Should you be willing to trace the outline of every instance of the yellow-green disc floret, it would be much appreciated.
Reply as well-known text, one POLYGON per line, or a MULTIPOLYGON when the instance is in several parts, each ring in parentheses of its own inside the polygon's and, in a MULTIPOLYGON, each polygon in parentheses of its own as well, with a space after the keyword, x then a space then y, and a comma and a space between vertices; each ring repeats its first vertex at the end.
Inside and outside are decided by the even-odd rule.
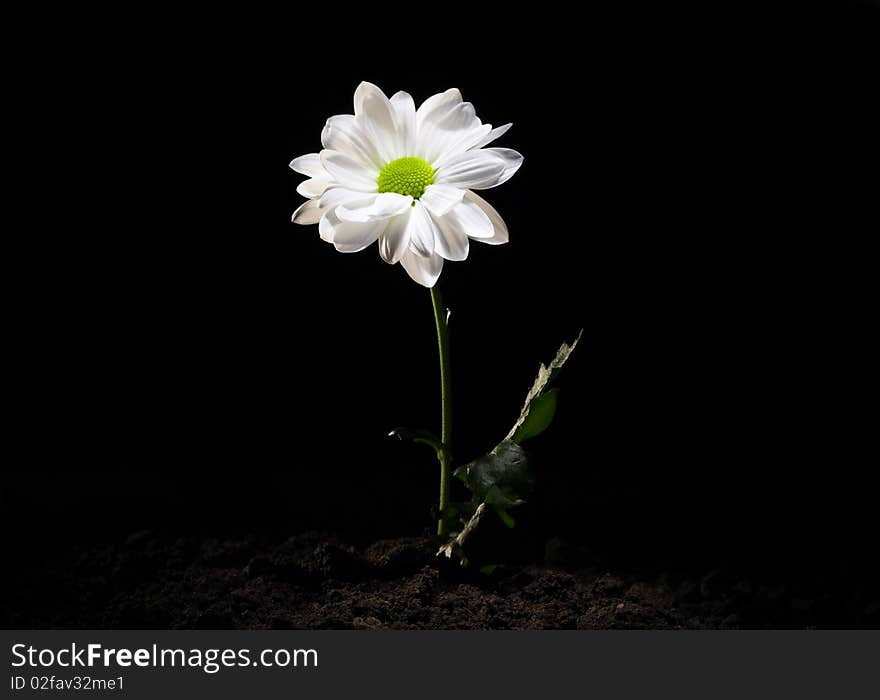
POLYGON ((428 162, 416 157, 403 157, 390 162, 381 169, 378 179, 378 193, 392 192, 410 196, 416 199, 422 196, 426 187, 434 183, 434 170, 428 162))

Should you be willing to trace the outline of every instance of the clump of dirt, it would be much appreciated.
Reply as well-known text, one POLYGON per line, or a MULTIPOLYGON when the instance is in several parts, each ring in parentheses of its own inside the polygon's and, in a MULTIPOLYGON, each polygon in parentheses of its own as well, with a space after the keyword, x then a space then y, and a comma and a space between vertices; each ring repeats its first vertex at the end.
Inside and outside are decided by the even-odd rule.
MULTIPOLYGON (((74 548, 61 557, 13 572, 0 608, 4 628, 33 628, 458 629, 649 629, 811 626, 821 622, 822 599, 801 597, 788 584, 762 585, 717 569, 701 576, 666 574, 647 576, 607 571, 589 551, 555 538, 547 542, 543 563, 496 568, 490 575, 460 568, 438 558, 432 540, 420 537, 378 541, 362 549, 351 546, 332 535, 308 532, 278 542, 256 536, 239 538, 182 537, 148 530, 131 536, 124 543, 74 548)), ((876 624, 879 610, 860 605, 852 624, 876 624)))

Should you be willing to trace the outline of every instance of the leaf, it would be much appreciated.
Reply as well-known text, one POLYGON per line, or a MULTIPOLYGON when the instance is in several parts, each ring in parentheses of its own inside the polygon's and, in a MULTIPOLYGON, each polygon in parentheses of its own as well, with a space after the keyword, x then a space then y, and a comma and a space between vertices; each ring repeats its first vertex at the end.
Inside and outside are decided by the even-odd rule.
POLYGON ((508 439, 498 445, 488 454, 455 470, 454 474, 465 482, 478 499, 486 501, 488 496, 495 503, 506 505, 515 505, 522 502, 518 496, 527 494, 531 490, 532 480, 528 466, 528 459, 522 447, 508 439))
POLYGON ((555 415, 557 403, 558 389, 554 388, 540 395, 531 402, 527 415, 511 439, 514 443, 520 443, 541 433, 549 427, 555 415))
MULTIPOLYGON (((545 389, 558 373, 576 347, 582 336, 582 330, 571 345, 563 343, 554 358, 548 366, 541 365, 534 383, 528 393, 519 417, 511 430, 504 440, 513 440, 527 420, 533 408, 538 409, 540 405, 535 401, 545 394, 545 389)), ((547 428, 553 416, 551 414, 548 422, 537 432, 526 435, 523 440, 533 436, 547 428)), ((555 412, 555 399, 553 406, 555 412)))
POLYGON ((429 431, 421 429, 413 429, 402 427, 394 429, 388 433, 388 437, 396 437, 401 440, 409 440, 416 443, 424 444, 432 448, 439 456, 446 449, 439 438, 429 431))
POLYGON ((484 497, 483 501, 488 504, 504 509, 517 506, 523 504, 525 501, 519 497, 512 487, 500 487, 494 484, 488 491, 484 497))
POLYGON ((516 524, 515 520, 504 507, 499 506, 495 505, 494 510, 505 526, 510 529, 514 528, 516 524))
POLYGON ((444 556, 450 559, 457 557, 460 561, 461 567, 466 567, 468 563, 467 558, 464 553, 463 545, 478 525, 486 509, 486 505, 482 502, 476 509, 474 513, 464 526, 461 531, 440 547, 436 556, 444 556))

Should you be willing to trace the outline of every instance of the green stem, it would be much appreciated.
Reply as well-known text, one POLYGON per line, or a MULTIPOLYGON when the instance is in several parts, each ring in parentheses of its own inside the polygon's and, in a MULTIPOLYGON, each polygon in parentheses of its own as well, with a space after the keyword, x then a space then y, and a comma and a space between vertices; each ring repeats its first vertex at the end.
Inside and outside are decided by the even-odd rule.
POLYGON ((437 452, 441 470, 440 481, 438 535, 446 535, 446 525, 443 515, 448 506, 449 500, 451 461, 450 447, 451 443, 451 371, 449 349, 448 321, 447 312, 443 304, 439 288, 436 284, 431 289, 431 295, 437 334, 440 365, 441 393, 442 427, 441 437, 442 449, 437 452))

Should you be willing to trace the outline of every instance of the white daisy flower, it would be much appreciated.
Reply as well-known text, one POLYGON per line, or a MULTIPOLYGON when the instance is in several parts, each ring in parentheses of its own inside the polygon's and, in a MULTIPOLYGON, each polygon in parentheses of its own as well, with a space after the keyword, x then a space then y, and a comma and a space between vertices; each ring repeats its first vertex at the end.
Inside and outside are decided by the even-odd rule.
POLYGON ((399 91, 389 99, 377 86, 363 81, 354 93, 354 115, 339 115, 329 118, 321 136, 323 151, 294 158, 289 167, 309 177, 296 190, 309 199, 293 213, 293 223, 319 225, 319 235, 341 252, 359 252, 378 240, 381 258, 392 265, 400 262, 412 279, 426 287, 432 287, 440 276, 444 260, 459 261, 467 258, 470 238, 493 245, 508 242, 508 228, 495 209, 471 190, 490 189, 508 180, 519 168, 524 158, 517 152, 506 148, 483 148, 509 130, 511 123, 495 128, 480 121, 471 103, 463 101, 457 88, 429 97, 417 110, 411 95, 399 91))

